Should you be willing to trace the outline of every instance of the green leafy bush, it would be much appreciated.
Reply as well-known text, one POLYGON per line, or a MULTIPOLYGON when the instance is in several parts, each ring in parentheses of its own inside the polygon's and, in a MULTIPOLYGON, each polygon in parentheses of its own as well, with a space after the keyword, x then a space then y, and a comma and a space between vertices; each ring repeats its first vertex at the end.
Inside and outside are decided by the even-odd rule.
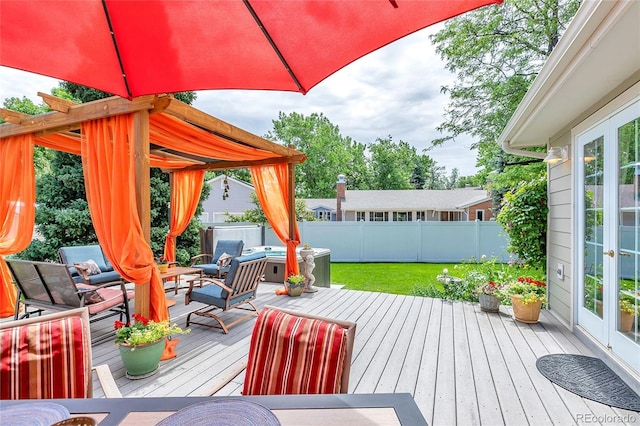
POLYGON ((535 180, 520 183, 514 190, 506 194, 503 199, 502 209, 495 219, 504 228, 510 239, 508 250, 536 268, 544 269, 546 265, 546 239, 548 207, 547 202, 547 186, 546 177, 542 177, 535 180))

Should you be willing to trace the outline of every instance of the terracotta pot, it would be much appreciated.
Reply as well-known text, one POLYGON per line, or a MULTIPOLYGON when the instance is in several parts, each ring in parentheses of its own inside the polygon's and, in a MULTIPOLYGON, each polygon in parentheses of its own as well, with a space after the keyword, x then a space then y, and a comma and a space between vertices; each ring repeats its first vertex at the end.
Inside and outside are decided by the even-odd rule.
POLYGON ((619 326, 619 331, 622 332, 629 332, 632 330, 634 321, 636 317, 635 315, 627 313, 620 311, 619 326))
POLYGON ((526 323, 537 323, 539 318, 540 310, 541 312, 542 301, 539 301, 526 304, 523 304, 521 300, 523 296, 519 295, 512 295, 510 296, 512 303, 514 318, 518 321, 526 323))
POLYGON ((500 298, 494 295, 490 295, 482 293, 478 296, 479 299, 481 310, 487 312, 499 312, 499 307, 501 302, 500 298))
POLYGON ((156 373, 161 358, 164 351, 166 337, 152 343, 133 346, 125 344, 119 344, 120 354, 124 364, 127 378, 132 379, 137 379, 144 378, 156 373))

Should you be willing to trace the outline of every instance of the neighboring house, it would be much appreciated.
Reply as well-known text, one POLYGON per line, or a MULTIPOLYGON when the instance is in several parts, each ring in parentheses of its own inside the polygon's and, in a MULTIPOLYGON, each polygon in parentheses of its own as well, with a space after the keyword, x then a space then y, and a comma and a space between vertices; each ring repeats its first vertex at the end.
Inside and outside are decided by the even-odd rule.
POLYGON ((220 223, 225 221, 226 217, 225 213, 236 215, 241 215, 247 210, 257 207, 253 202, 250 194, 255 191, 253 186, 249 184, 231 177, 226 177, 228 185, 227 193, 228 197, 222 198, 225 191, 225 175, 220 175, 206 182, 210 186, 211 190, 208 198, 203 203, 203 212, 200 218, 201 222, 206 223, 220 223))
POLYGON ((640 1, 598 1, 584 2, 499 138, 505 151, 523 155, 522 148, 545 145, 559 161, 548 166, 548 218, 547 257, 549 310, 565 323, 608 364, 640 387, 640 320, 636 314, 630 331, 623 330, 619 302, 626 300, 638 309, 640 301, 640 1))
POLYGON ((484 221, 493 219, 492 206, 492 200, 486 190, 471 188, 448 190, 345 190, 345 176, 339 175, 337 185, 337 199, 304 199, 308 209, 314 212, 316 219, 331 221, 403 222, 410 221, 484 221))

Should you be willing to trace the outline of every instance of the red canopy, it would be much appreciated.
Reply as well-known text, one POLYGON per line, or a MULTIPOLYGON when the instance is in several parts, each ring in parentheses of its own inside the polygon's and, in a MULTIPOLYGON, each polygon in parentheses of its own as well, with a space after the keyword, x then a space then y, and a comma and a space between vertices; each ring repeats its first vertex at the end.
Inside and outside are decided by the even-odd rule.
POLYGON ((258 89, 306 92, 328 76, 360 57, 420 29, 473 9, 503 0, 307 0, 236 0, 186 1, 166 0, 135 1, 129 0, 1 0, 0 5, 0 65, 37 73, 88 86, 128 98, 149 94, 208 89, 258 89))

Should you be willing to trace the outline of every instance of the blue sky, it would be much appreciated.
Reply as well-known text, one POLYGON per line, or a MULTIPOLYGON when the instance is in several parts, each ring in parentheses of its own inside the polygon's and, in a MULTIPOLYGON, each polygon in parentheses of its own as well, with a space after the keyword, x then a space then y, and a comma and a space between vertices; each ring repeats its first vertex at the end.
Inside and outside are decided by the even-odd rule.
MULTIPOLYGON (((332 75, 305 94, 267 91, 244 91, 234 90, 200 91, 194 106, 220 119, 260 136, 272 129, 272 123, 281 111, 287 114, 293 112, 304 114, 323 113, 333 124, 338 126, 342 135, 365 144, 390 135, 395 142, 402 140, 416 147, 419 152, 430 146, 430 141, 442 136, 435 128, 444 121, 443 114, 449 98, 440 93, 441 86, 452 83, 455 77, 445 69, 427 36, 439 29, 437 25, 404 38, 358 60, 332 75)), ((10 97, 28 97, 38 103, 37 91, 48 93, 57 85, 57 80, 0 66, 0 100, 10 97)), ((475 174, 476 153, 469 150, 472 138, 462 137, 426 152, 449 172, 456 167, 462 176, 475 174)))

